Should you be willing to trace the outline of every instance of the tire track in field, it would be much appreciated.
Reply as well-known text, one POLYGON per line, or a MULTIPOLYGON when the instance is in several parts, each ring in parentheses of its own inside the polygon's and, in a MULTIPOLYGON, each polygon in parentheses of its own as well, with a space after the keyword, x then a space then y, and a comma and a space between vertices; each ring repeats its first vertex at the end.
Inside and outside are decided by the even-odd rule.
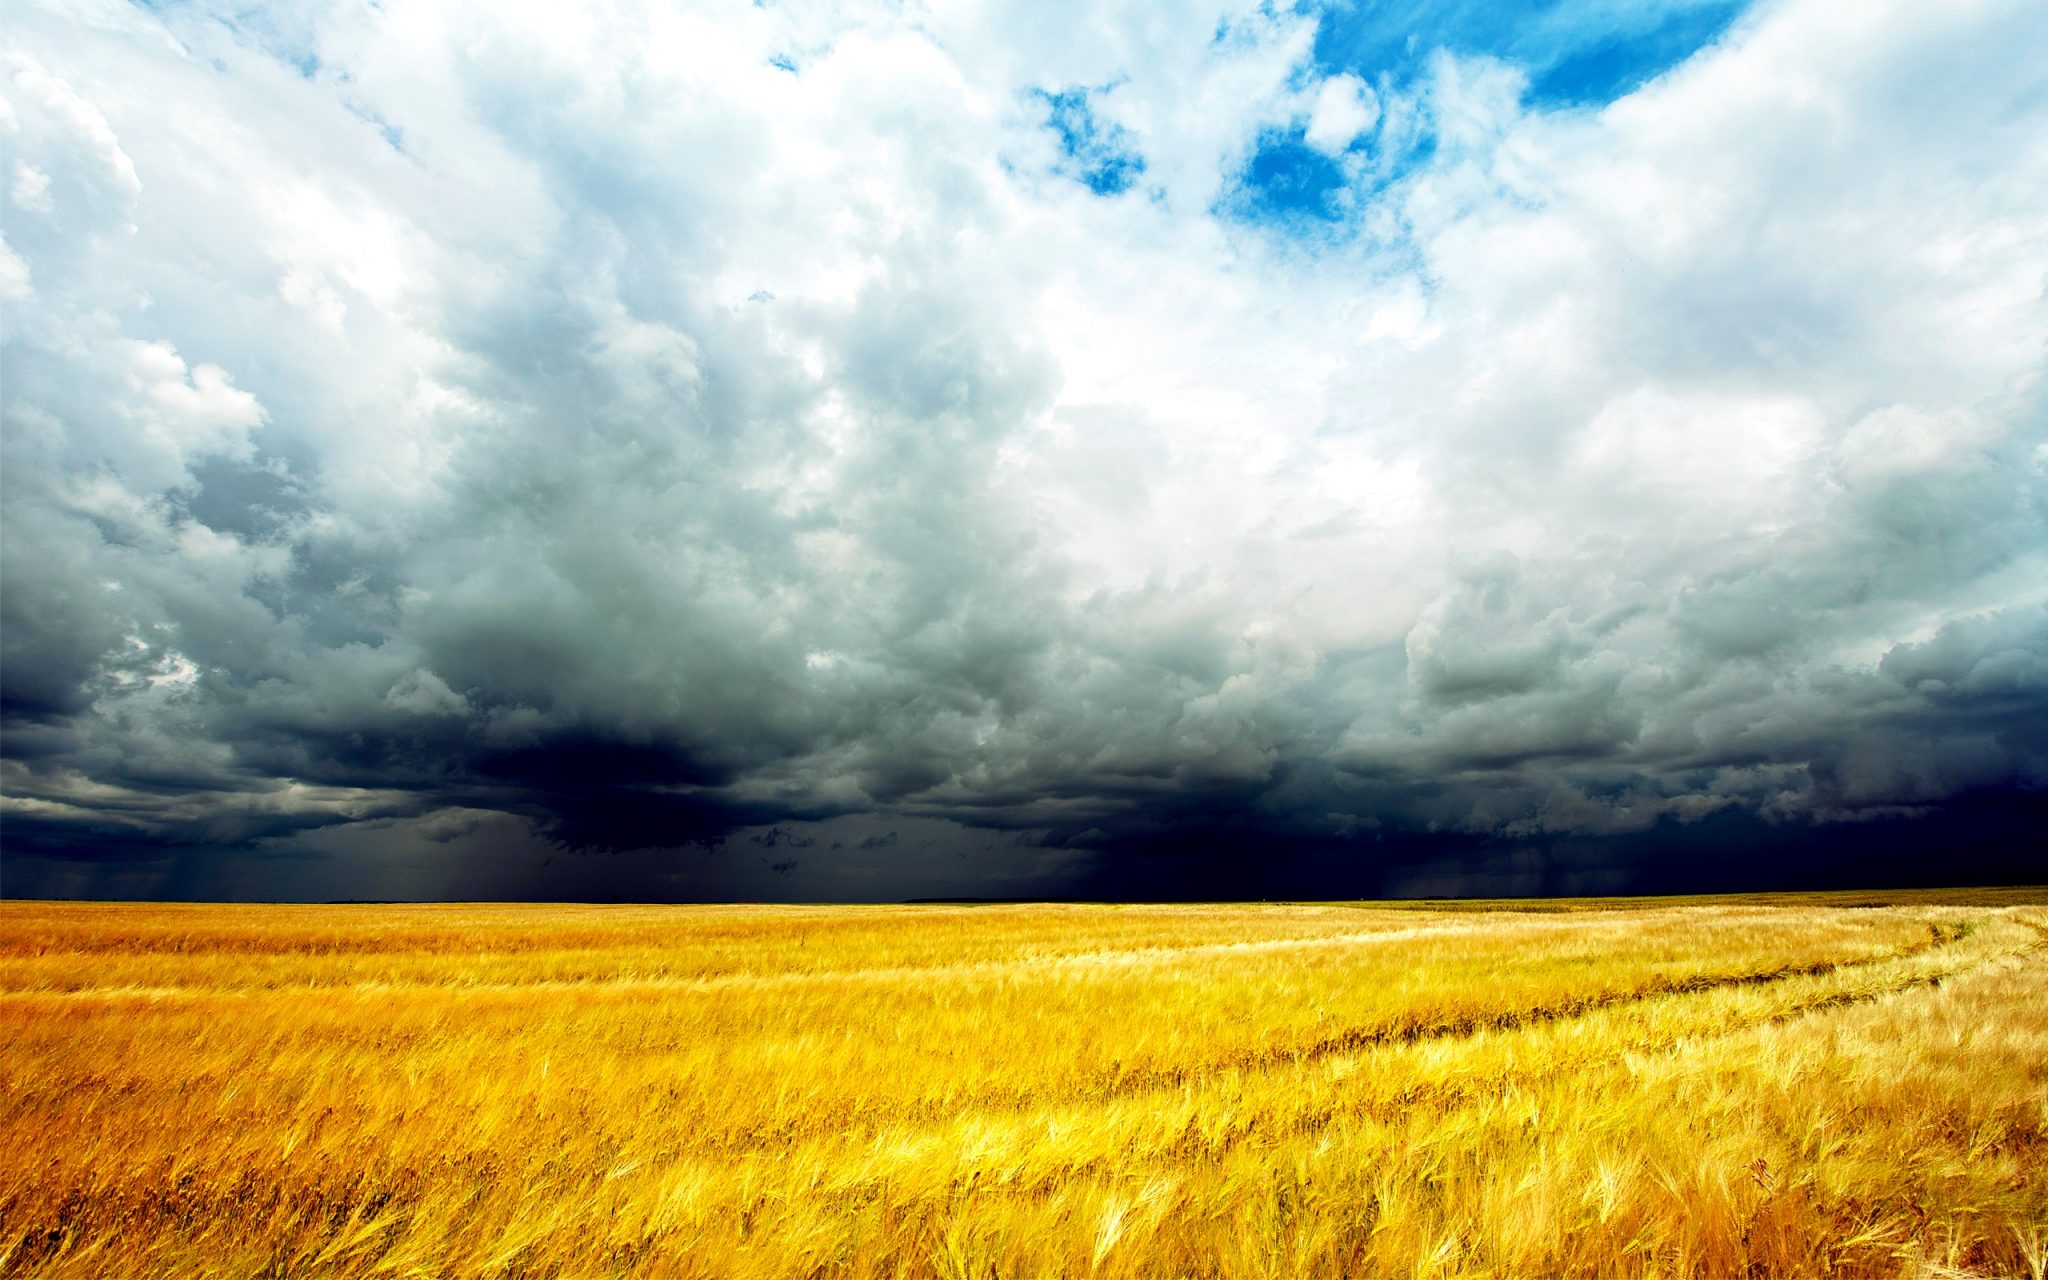
MULTIPOLYGON (((1930 924, 1930 936, 1889 953, 1860 960, 1821 961, 1737 974, 1699 975, 1673 979, 1656 978, 1632 988, 1576 996, 1534 1006, 1446 1018, 1353 1027, 1300 1044, 1270 1047, 1217 1064, 1124 1071, 1088 1090, 1075 1092, 1071 1100, 1099 1099, 1105 1101, 1132 1094, 1180 1087, 1226 1071, 1255 1072, 1385 1048, 1492 1032, 1508 1032, 1567 1021, 1607 1009, 1642 1004, 1671 996, 1775 984, 1798 978, 1853 973, 1936 951, 1966 938, 1975 925, 1953 930, 1930 924)), ((1968 972, 1997 957, 1991 957, 1948 974, 1919 975, 1867 992, 1834 992, 1777 1012, 1769 1021, 1784 1021, 1813 1011, 1872 1000, 1920 985, 1938 986, 1946 977, 1968 972)), ((2008 955, 2048 948, 2048 928, 2017 918, 2041 939, 2008 955)))
POLYGON ((1945 973, 1917 973, 1871 989, 1820 993, 1758 1016, 1733 1016, 1713 1028, 1669 1037, 1642 1036, 1603 1055, 1575 1059, 1532 1070, 1522 1069, 1507 1075, 1416 1083, 1378 1097, 1349 1099, 1339 1104, 1282 1117, 1277 1125, 1227 1134, 1206 1149, 1210 1157, 1250 1141, 1271 1141, 1280 1136, 1297 1137, 1319 1133, 1344 1116, 1362 1116, 1389 1122, 1421 1106, 1443 1112, 1502 1093, 1505 1088, 1535 1086, 1587 1072, 1630 1055, 1670 1055, 1689 1043, 1722 1039, 1763 1026, 1778 1025, 1912 991, 1941 987, 1945 980, 1970 974, 2003 960, 2033 958, 2048 948, 2048 929, 2028 923, 2040 939, 2016 949, 1990 954, 1971 964, 1945 973))
MULTIPOLYGON (((1666 1038, 1643 1037, 1601 1057, 1576 1060, 1548 1069, 1492 1079, 1420 1085, 1372 1102, 1360 1109, 1381 1118, 1419 1104, 1454 1105, 1486 1095, 1505 1083, 1528 1084, 1547 1081, 1625 1056, 1647 1054, 1670 1054, 1689 1042, 1721 1039, 1763 1026, 1780 1025, 1825 1012, 1861 1005, 1917 990, 1940 988, 1945 981, 1973 974, 2002 961, 2031 959, 2048 950, 2048 928, 2024 919, 2013 920, 2037 934, 2034 942, 1980 957, 1976 961, 1945 972, 1913 973, 1869 989, 1821 992, 1760 1014, 1730 1016, 1717 1026, 1666 1038)), ((1318 1129, 1336 1117, 1332 1114, 1302 1123, 1303 1131, 1318 1129)), ((1925 952, 1948 943, 1938 941, 1932 946, 1895 956, 1894 960, 1925 952)), ((1866 966, 1845 964, 1846 970, 1866 966)))
MULTIPOLYGON (((1564 1022, 1604 1010, 1645 1004, 1672 996, 1770 985, 1804 977, 1853 974, 1937 951, 1965 938, 1980 921, 1953 931, 1930 925, 1929 936, 1883 954, 1862 959, 1809 962, 1741 973, 1658 978, 1631 988, 1580 995, 1534 1006, 1411 1022, 1404 1021, 1349 1028, 1307 1042, 1273 1046, 1221 1060, 1160 1067, 1121 1067, 1059 1087, 1012 1091, 993 1087, 952 1101, 950 1110, 1017 1113, 1083 1104, 1102 1105, 1146 1094, 1195 1086, 1228 1073, 1250 1074, 1384 1048, 1397 1048, 1491 1032, 1509 1032, 1564 1022)), ((1827 992, 1773 1013, 1763 1021, 1784 1021, 1810 1011, 1869 1000, 1917 986, 1934 985, 2012 952, 2002 952, 1945 974, 1915 975, 1867 992, 1827 992)), ((1696 1034, 1724 1034, 1755 1024, 1753 1018, 1696 1034)), ((2019 950, 2029 951, 2048 946, 2048 930, 2029 925, 2043 935, 2043 942, 2019 950)))
MULTIPOLYGON (((1503 1089, 1541 1084, 1632 1055, 1667 1054, 1688 1043, 1710 1040, 1941 984, 2006 960, 2032 960, 2048 949, 2048 926, 2007 916, 2036 934, 2035 941, 1995 951, 1942 972, 1912 972, 1864 989, 1820 991, 1764 1013, 1736 1014, 1715 1025, 1669 1034, 1647 1028, 1607 1052, 1552 1062, 1532 1069, 1521 1063, 1511 1073, 1418 1081, 1372 1096, 1334 1093, 1324 1105, 1262 1118, 1259 1124, 1210 1135, 1193 1128, 1144 1152, 1144 1160, 1212 1159, 1245 1143, 1266 1143, 1316 1134, 1347 1116, 1392 1121, 1420 1106, 1445 1110, 1502 1093, 1503 1089)), ((1255 1068, 1242 1059, 1208 1069, 1127 1074, 1105 1088, 1038 1092, 1007 1108, 988 1098, 973 1104, 978 1111, 1009 1110, 1008 1122, 1034 1133, 1070 1108, 1128 1102, 1149 1093, 1175 1093, 1223 1074, 1272 1068, 1298 1060, 1292 1053, 1268 1053, 1255 1068)), ((1965 935, 1935 936, 1884 957, 1825 965, 1798 965, 1765 973, 1671 984, 1666 989, 1592 1002, 1581 1012, 1643 1004, 1668 996, 1765 985, 1829 973, 1848 974, 1938 951, 1965 935)), ((944 1143, 952 1121, 935 1118, 927 1123, 894 1128, 876 1138, 917 1161, 929 1158, 930 1149, 911 1138, 912 1133, 944 1143)), ((1372 1035, 1370 1047, 1401 1047, 1452 1036, 1419 1028, 1406 1033, 1372 1035)), ((886 1156, 868 1175, 839 1192, 858 1200, 889 1181, 886 1156)), ((1126 1167, 1130 1151, 1058 1166, 1054 1176, 1065 1179, 1083 1168, 1126 1167)), ((1564 1021, 1563 1016, 1526 1017, 1485 1021, 1506 1031, 1564 1021)), ((982 1174, 964 1165, 961 1174, 971 1186, 982 1174)), ((1345 1051, 1333 1048, 1319 1056, 1336 1056, 1345 1051)), ((1461 1034, 1488 1029, 1474 1026, 1461 1034)))
MULTIPOLYGON (((1532 1070, 1523 1065, 1509 1075, 1417 1082, 1374 1098, 1347 1097, 1340 1103, 1279 1117, 1256 1128, 1209 1137, 1187 1136, 1207 1159, 1242 1143, 1317 1133, 1344 1116, 1367 1116, 1388 1121, 1419 1106, 1446 1109, 1499 1093, 1504 1087, 1539 1084, 1630 1055, 1670 1053, 1684 1043, 1715 1039, 1924 988, 1933 988, 2006 959, 2031 959, 2048 950, 2048 926, 2013 918, 2037 935, 2032 943, 1991 953, 1944 972, 1906 974, 1871 988, 1819 992, 1760 1014, 1730 1016, 1719 1024, 1672 1035, 1637 1035, 1607 1054, 1572 1059, 1532 1070)), ((1128 1074, 1095 1089, 1036 1093, 1008 1108, 1019 1121, 1032 1112, 1049 1114, 1078 1105, 1101 1105, 1132 1100, 1149 1092, 1175 1092, 1231 1071, 1246 1073, 1378 1047, 1402 1047, 1494 1029, 1509 1031, 1560 1022, 1571 1016, 1546 1010, 1539 1016, 1490 1019, 1456 1032, 1430 1028, 1382 1029, 1359 1039, 1358 1047, 1323 1048, 1317 1053, 1271 1052, 1213 1067, 1128 1074)), ((1578 1017, 1603 1009, 1645 1004, 1667 996, 1767 985, 1826 973, 1847 974, 1937 951, 1960 940, 1960 936, 1935 936, 1884 957, 1825 965, 1799 965, 1766 973, 1672 983, 1664 988, 1582 1003, 1578 1017)), ((1318 1043, 1318 1048, 1342 1040, 1348 1047, 1355 1037, 1337 1036, 1318 1043)), ((944 1125, 923 1125, 916 1129, 932 1134, 944 1125)), ((996 1109, 991 1100, 976 1104, 982 1110, 996 1109)), ((904 1132, 898 1128, 891 1139, 900 1144, 904 1132)), ((1149 1153, 1154 1158, 1172 1153, 1163 1149, 1149 1153)))

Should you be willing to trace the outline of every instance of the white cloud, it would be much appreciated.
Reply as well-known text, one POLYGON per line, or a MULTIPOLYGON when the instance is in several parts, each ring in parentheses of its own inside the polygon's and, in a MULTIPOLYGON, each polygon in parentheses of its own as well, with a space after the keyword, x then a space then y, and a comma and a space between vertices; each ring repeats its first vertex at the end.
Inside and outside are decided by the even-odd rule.
POLYGON ((33 164, 17 162, 10 194, 13 204, 24 210, 48 215, 56 210, 50 195, 50 179, 48 174, 33 164))
POLYGON ((0 238, 0 301, 13 302, 26 302, 34 292, 28 265, 6 243, 4 238, 0 238))
POLYGON ((252 395, 234 386, 228 373, 217 365, 203 364, 190 368, 168 342, 127 342, 121 353, 125 368, 127 393, 122 399, 136 411, 139 430, 144 439, 170 453, 182 466, 198 455, 214 453, 248 454, 248 432, 262 423, 265 412, 252 395))
POLYGON ((1305 134, 1307 145, 1331 155, 1341 154, 1362 134, 1373 128, 1379 117, 1378 100, 1371 87, 1356 75, 1344 73, 1326 78, 1318 90, 1305 134))

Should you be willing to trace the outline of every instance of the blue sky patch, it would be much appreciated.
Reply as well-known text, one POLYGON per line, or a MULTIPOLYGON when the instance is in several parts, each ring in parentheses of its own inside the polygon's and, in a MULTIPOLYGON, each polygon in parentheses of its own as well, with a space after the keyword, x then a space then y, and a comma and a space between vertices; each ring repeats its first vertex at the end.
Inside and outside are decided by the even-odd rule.
POLYGON ((1721 36, 1742 8, 1740 4, 1698 6, 1665 15, 1663 22, 1647 29, 1618 33, 1610 38, 1580 45, 1531 78, 1530 97, 1535 102, 1577 105, 1604 104, 1624 96, 1683 61, 1721 36))
POLYGON ((1128 190, 1145 169, 1145 162, 1127 131, 1115 124, 1099 120, 1090 105, 1090 95, 1108 91, 1104 89, 1070 88, 1054 93, 1041 89, 1033 91, 1048 107, 1047 125, 1059 136, 1062 150, 1069 163, 1061 169, 1099 195, 1116 195, 1128 190))
POLYGON ((1299 132, 1270 131, 1263 135, 1239 178, 1238 198, 1239 212, 1253 220, 1289 220, 1303 218, 1331 221, 1342 212, 1341 196, 1349 183, 1342 167, 1330 157, 1306 145, 1299 132))
MULTIPOLYGON (((1462 57, 1490 57, 1516 67, 1528 78, 1523 102, 1537 110, 1600 106, 1626 95, 1720 39, 1747 7, 1750 0, 1531 0, 1508 5, 1477 0, 1341 0, 1321 12, 1311 82, 1342 73, 1358 76, 1377 92, 1382 103, 1422 95, 1433 57, 1440 49, 1462 57)), ((1353 142, 1342 164, 1306 144, 1303 120, 1263 133, 1217 212, 1242 220, 1303 229, 1334 221, 1429 162, 1438 146, 1426 98, 1398 124, 1387 118, 1353 142)))
POLYGON ((1429 53, 1440 48, 1464 56, 1485 55, 1519 66, 1530 76, 1529 101, 1536 106, 1602 105, 1626 94, 1717 40, 1748 6, 1750 0, 1528 0, 1510 5, 1477 0, 1355 0, 1323 11, 1313 55, 1323 73, 1352 72, 1371 82, 1403 89, 1423 77, 1429 53))

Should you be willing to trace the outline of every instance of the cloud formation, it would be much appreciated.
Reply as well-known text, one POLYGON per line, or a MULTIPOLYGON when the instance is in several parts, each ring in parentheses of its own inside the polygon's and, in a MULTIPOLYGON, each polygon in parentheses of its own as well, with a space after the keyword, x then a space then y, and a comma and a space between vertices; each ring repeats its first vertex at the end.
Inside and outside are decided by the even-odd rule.
MULTIPOLYGON (((0 686, 7 893, 650 895, 1329 891, 1655 885, 1741 841, 1853 878, 1853 847, 1921 848, 1900 832, 2027 830, 2048 777, 2048 80, 2048 14, 2028 3, 1647 5, 1613 41, 1556 19, 1489 46, 1454 31, 1346 29, 1344 11, 960 9, 777 5, 717 16, 624 1, 606 6, 47 7, 29 2, 8 23, 0 97, 5 456, 0 686)), ((2009 846, 1976 863, 2008 876, 2031 866, 2009 846)))

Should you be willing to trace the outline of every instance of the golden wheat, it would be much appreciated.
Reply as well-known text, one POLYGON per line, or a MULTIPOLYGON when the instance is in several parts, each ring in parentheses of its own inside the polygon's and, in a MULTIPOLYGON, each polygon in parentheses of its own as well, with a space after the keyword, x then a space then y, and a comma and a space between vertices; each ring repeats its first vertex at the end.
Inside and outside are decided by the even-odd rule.
POLYGON ((1548 904, 896 908, 206 907, 1 903, 0 1274, 48 1276, 1883 1276, 2042 1275, 2048 1241, 2048 892, 2022 891, 1548 904))

